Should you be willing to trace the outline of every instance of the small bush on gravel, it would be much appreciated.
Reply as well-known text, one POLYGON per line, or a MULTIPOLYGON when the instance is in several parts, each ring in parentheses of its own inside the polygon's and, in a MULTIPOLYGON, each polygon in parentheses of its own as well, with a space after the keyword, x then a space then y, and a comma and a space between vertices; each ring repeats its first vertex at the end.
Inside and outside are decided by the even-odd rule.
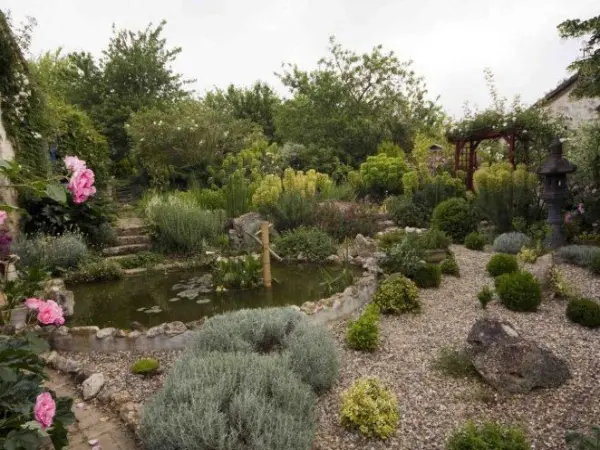
POLYGON ((511 310, 525 312, 536 311, 541 303, 541 288, 539 283, 532 274, 523 271, 504 274, 496 278, 496 291, 503 305, 511 310))
POLYGON ((477 295, 477 297, 483 309, 486 309, 488 304, 493 300, 493 292, 490 288, 490 287, 486 285, 482 289, 477 295))
POLYGON ((452 275, 450 276, 460 277, 460 269, 458 264, 453 253, 452 252, 449 256, 444 259, 440 265, 441 272, 446 275, 452 275))
POLYGON ((446 446, 446 450, 531 450, 531 447, 526 438, 524 433, 520 428, 510 427, 503 425, 490 422, 479 424, 470 422, 454 432, 449 439, 446 446))
POLYGON ((514 255, 504 254, 494 254, 490 259, 486 267, 487 272, 493 277, 496 277, 506 273, 510 273, 518 271, 519 267, 517 259, 514 255))
POLYGON ((397 398, 392 391, 384 387, 380 380, 376 378, 365 378, 357 381, 347 390, 342 395, 342 406, 340 416, 342 425, 350 429, 355 429, 365 436, 386 439, 392 435, 397 427, 399 420, 399 415, 397 398))
POLYGON ((559 248, 557 252, 558 256, 566 262, 582 267, 590 267, 595 256, 600 255, 600 248, 591 246, 579 245, 570 245, 559 248))
POLYGON ((84 263, 75 271, 66 272, 65 280, 70 283, 83 283, 107 281, 111 281, 120 279, 124 276, 124 272, 121 266, 114 261, 102 259, 91 260, 84 263))
POLYGON ((471 250, 475 250, 480 251, 484 249, 485 243, 485 236, 482 234, 477 232, 473 232, 466 236, 464 243, 465 247, 471 250))
POLYGON ((464 350, 459 350, 447 347, 443 347, 440 351, 437 358, 434 362, 434 368, 445 375, 455 378, 476 377, 478 374, 472 363, 468 353, 464 350))
POLYGON ((568 304, 566 314, 571 321, 590 328, 595 328, 600 327, 600 303, 591 299, 581 298, 583 299, 571 299, 568 304))
POLYGON ((380 285, 373 298, 373 303, 379 306, 383 313, 400 314, 407 312, 415 312, 420 310, 420 303, 418 299, 418 289, 414 282, 400 274, 394 274, 383 281, 380 285))
POLYGON ((419 288, 436 288, 440 286, 441 282, 441 278, 442 272, 440 266, 435 264, 424 264, 419 267, 416 271, 412 278, 413 280, 419 288))
POLYGON ((376 304, 372 303, 366 307, 357 320, 351 321, 348 325, 346 332, 346 341, 349 347, 356 350, 361 350, 372 351, 376 349, 379 343, 379 325, 380 313, 379 308, 376 304))
POLYGON ((300 227, 290 231, 284 232, 274 243, 277 250, 282 256, 296 258, 299 254, 303 254, 309 261, 316 262, 320 262, 325 260, 329 256, 337 253, 337 248, 333 239, 325 232, 316 228, 300 227))
POLYGON ((530 237, 523 233, 517 232, 510 232, 499 235, 494 241, 493 248, 495 252, 501 253, 514 254, 518 254, 523 246, 527 246, 527 247, 532 245, 532 241, 530 237))
POLYGON ((553 291, 558 297, 566 299, 574 298, 578 296, 578 291, 576 287, 567 279, 562 271, 557 267, 553 267, 551 270, 550 283, 551 281, 551 287, 553 291))
POLYGON ((565 441, 571 450, 600 450, 600 426, 592 426, 590 436, 583 432, 571 431, 567 432, 565 437, 565 441))
POLYGON ((150 375, 156 373, 159 369, 160 364, 156 359, 152 358, 139 358, 131 367, 131 372, 135 374, 144 375, 150 375))
POLYGON ((333 338, 324 326, 310 324, 303 313, 289 308, 270 308, 266 309, 241 310, 212 317, 198 331, 186 352, 193 357, 201 356, 209 352, 246 353, 268 354, 275 353, 283 357, 285 365, 296 373, 317 392, 329 389, 336 380, 339 366, 339 355, 333 338))
POLYGON ((180 358, 166 378, 163 389, 146 404, 141 415, 140 435, 147 450, 311 450, 315 426, 313 416, 315 397, 309 386, 305 384, 274 355, 261 355, 226 353, 206 353, 203 357, 180 358))
POLYGON ((455 242, 463 242, 466 236, 476 228, 476 220, 470 206, 467 201, 461 198, 451 198, 442 202, 434 209, 432 217, 432 225, 450 235, 455 242))
POLYGON ((420 238, 423 248, 432 250, 439 249, 448 249, 452 241, 451 240, 444 231, 438 229, 432 228, 420 235, 420 238))

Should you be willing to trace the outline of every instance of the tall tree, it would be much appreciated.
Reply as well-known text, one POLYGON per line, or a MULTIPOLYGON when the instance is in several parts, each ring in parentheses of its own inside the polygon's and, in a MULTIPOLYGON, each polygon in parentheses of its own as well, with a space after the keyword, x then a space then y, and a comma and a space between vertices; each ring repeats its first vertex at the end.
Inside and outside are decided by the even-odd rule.
POLYGON ((265 83, 258 81, 249 89, 237 87, 231 84, 226 90, 218 89, 212 92, 207 93, 204 99, 205 104, 211 108, 231 114, 234 118, 249 120, 261 126, 266 137, 272 141, 275 137, 275 110, 281 101, 278 95, 274 92, 272 88, 265 83))
POLYGON ((366 155, 374 153, 382 140, 391 140, 406 148, 410 148, 412 137, 417 128, 438 121, 439 109, 433 102, 426 100, 427 93, 423 81, 411 68, 411 62, 401 62, 393 52, 384 52, 381 45, 376 47, 370 52, 360 55, 343 48, 331 37, 330 42, 330 55, 320 60, 316 70, 307 72, 294 65, 286 65, 283 73, 278 75, 283 84, 288 87, 294 96, 282 105, 276 117, 277 131, 282 139, 308 145, 313 144, 334 149, 351 162, 361 161, 366 155))
POLYGON ((573 94, 577 97, 596 97, 600 96, 600 15, 586 20, 575 19, 567 20, 558 25, 559 33, 562 38, 575 38, 586 37, 583 49, 583 57, 573 62, 569 67, 570 70, 577 71, 579 75, 577 81, 573 94))

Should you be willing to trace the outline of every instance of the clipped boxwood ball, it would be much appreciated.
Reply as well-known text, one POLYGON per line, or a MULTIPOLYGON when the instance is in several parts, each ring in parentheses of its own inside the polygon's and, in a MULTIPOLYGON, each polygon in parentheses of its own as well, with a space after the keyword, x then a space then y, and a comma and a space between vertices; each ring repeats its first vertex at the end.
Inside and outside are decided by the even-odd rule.
POLYGON ((567 317, 573 322, 590 328, 595 328, 600 327, 600 302, 589 299, 582 298, 580 299, 573 299, 569 301, 566 312, 567 317))
POLYGON ((517 258, 513 255, 505 254, 494 254, 490 259, 486 267, 487 272, 493 277, 497 277, 503 274, 515 272, 519 271, 519 266, 517 258))
POLYGON ((420 303, 418 299, 418 288, 414 282, 403 275, 399 274, 394 274, 387 278, 380 284, 378 289, 373 298, 373 303, 377 304, 383 313, 400 314, 408 312, 415 312, 420 310, 420 303))
POLYGON ((431 264, 424 264, 419 267, 416 271, 413 277, 412 276, 413 280, 419 288, 435 288, 439 287, 441 283, 442 273, 441 267, 439 265, 431 264))
POLYGON ((542 301, 541 288, 540 284, 531 273, 525 272, 515 272, 501 275, 496 280, 496 291, 503 305, 509 309, 515 311, 528 312, 537 310, 542 301))

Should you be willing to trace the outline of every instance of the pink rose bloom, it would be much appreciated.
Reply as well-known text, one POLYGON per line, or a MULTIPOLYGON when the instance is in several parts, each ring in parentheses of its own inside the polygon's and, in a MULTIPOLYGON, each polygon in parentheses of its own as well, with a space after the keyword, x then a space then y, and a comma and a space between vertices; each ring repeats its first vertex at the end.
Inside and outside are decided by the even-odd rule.
POLYGON ((40 423, 41 427, 45 429, 51 426, 56 412, 56 405, 50 393, 44 392, 37 396, 36 403, 34 408, 34 412, 35 420, 40 423))
POLYGON ((94 172, 90 169, 85 168, 85 169, 74 172, 68 184, 68 189, 72 194, 74 203, 78 204, 83 202, 96 193, 96 189, 93 185, 95 180, 94 172))
POLYGON ((38 308, 38 313, 37 320, 42 324, 47 325, 51 325, 53 324, 59 326, 63 325, 65 321, 63 315, 63 311, 60 305, 58 305, 54 300, 49 300, 45 302, 42 302, 38 308))
POLYGON ((78 158, 74 156, 67 156, 64 158, 64 162, 67 169, 71 172, 77 172, 86 169, 86 165, 85 161, 81 160, 78 158))
POLYGON ((0 225, 1 225, 5 222, 8 217, 8 215, 6 211, 0 211, 0 225))
POLYGON ((580 214, 584 214, 585 211, 583 203, 579 203, 578 206, 578 210, 580 214))
POLYGON ((27 308, 35 310, 38 310, 41 305, 45 303, 43 300, 36 298, 27 298, 24 303, 27 308))

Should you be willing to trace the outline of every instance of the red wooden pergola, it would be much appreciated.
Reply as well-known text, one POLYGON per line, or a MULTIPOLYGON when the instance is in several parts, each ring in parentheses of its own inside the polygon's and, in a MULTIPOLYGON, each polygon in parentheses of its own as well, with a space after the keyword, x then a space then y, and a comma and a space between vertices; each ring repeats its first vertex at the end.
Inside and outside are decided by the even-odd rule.
POLYGON ((476 155, 476 150, 480 143, 486 140, 504 139, 508 145, 508 155, 510 163, 515 167, 515 153, 516 141, 519 136, 518 130, 512 129, 513 130, 496 131, 492 130, 477 132, 465 137, 450 137, 449 140, 455 144, 454 171, 462 170, 466 172, 466 186, 468 190, 473 190, 473 175, 478 165, 476 155))

